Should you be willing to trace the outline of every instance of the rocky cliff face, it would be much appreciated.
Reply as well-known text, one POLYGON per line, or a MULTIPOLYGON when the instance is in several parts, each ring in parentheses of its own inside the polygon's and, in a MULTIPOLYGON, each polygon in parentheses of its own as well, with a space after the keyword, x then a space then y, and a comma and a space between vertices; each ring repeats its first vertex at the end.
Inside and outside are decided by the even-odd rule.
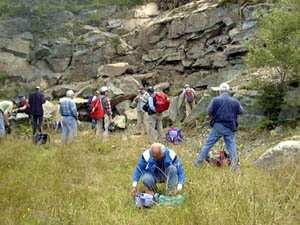
POLYGON ((150 72, 159 75, 153 82, 174 81, 179 75, 180 81, 176 83, 189 82, 194 86, 215 85, 222 81, 230 79, 239 75, 243 66, 242 57, 246 54, 247 50, 243 44, 253 36, 255 30, 257 13, 269 9, 268 5, 264 4, 242 7, 236 4, 221 5, 213 1, 196 1, 173 10, 160 14, 155 4, 151 4, 131 10, 125 17, 114 17, 120 10, 112 5, 101 9, 85 9, 76 15, 68 11, 57 11, 43 17, 44 26, 35 25, 36 21, 32 15, 19 17, 8 18, 0 22, 0 41, 1 45, 0 58, 0 67, 2 87, 0 95, 10 97, 16 94, 22 94, 38 83, 46 89, 58 85, 67 84, 71 82, 85 81, 101 77, 105 79, 126 74, 145 74, 150 72), (121 63, 128 63, 129 68, 121 73, 116 73, 109 68, 106 73, 112 74, 101 74, 101 71, 106 64, 121 63), (88 25, 87 16, 95 11, 101 10, 103 19, 95 26, 88 25), (35 30, 42 26, 41 30, 35 30))
MULTIPOLYGON (((26 94, 36 85, 42 86, 48 96, 52 98, 58 98, 65 94, 66 89, 72 89, 76 91, 78 97, 86 97, 92 94, 95 89, 104 84, 110 87, 114 105, 132 99, 135 95, 140 84, 159 84, 158 88, 169 89, 169 95, 176 95, 184 83, 189 83, 198 90, 209 89, 225 81, 233 81, 237 86, 241 86, 241 82, 245 77, 246 72, 243 57, 247 52, 246 44, 255 34, 258 15, 266 13, 270 9, 270 5, 261 3, 253 5, 222 4, 217 1, 200 0, 189 3, 170 11, 160 12, 155 4, 150 4, 138 7, 125 11, 115 6, 104 6, 100 9, 88 8, 75 13, 64 10, 53 11, 43 16, 38 23, 35 13, 3 19, 0 23, 0 98, 16 96, 15 95, 26 94), (101 19, 95 16, 101 13, 101 19)), ((249 92, 237 87, 236 96, 240 98, 246 106, 249 113, 246 117, 245 121, 261 119, 261 112, 255 108, 255 100, 257 92, 249 92)), ((200 94, 203 96, 190 119, 197 118, 206 105, 212 95, 208 92, 200 94)), ((178 115, 182 119, 181 113, 173 111, 169 112, 172 120, 176 120, 178 115)), ((29 0, 28 4, 36 4, 29 0)))

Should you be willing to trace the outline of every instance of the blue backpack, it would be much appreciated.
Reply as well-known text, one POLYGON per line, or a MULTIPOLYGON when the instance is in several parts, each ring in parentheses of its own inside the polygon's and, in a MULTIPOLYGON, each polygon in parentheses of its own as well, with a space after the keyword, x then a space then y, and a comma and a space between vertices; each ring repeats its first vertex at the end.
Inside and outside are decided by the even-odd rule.
POLYGON ((177 144, 179 144, 183 142, 184 138, 182 132, 182 130, 178 128, 169 128, 167 133, 166 136, 166 141, 170 143, 177 144))

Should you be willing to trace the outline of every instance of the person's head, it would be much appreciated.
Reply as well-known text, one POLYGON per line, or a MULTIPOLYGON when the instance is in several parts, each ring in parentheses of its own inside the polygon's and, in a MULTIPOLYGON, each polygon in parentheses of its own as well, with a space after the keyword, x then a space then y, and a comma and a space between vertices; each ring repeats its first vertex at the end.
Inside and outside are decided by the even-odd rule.
POLYGON ((231 92, 230 91, 230 86, 226 83, 222 83, 219 87, 220 94, 227 93, 231 92))
POLYGON ((35 92, 39 92, 40 90, 40 86, 36 86, 35 90, 37 91, 35 92))
POLYGON ((164 156, 164 145, 160 143, 153 143, 151 146, 151 154, 154 159, 158 161, 162 160, 164 156))
POLYGON ((74 98, 75 93, 74 92, 73 90, 69 90, 66 92, 66 96, 70 98, 74 98))
POLYGON ((108 92, 109 90, 107 86, 102 86, 104 87, 101 87, 100 91, 101 95, 108 95, 108 92))
POLYGON ((144 86, 141 85, 139 88, 139 92, 142 94, 145 93, 145 89, 144 86))
POLYGON ((185 89, 190 88, 190 85, 189 84, 185 84, 184 87, 185 89))
POLYGON ((97 90, 95 93, 96 96, 100 96, 100 91, 97 90))
POLYGON ((148 87, 147 91, 150 95, 154 94, 155 90, 154 87, 150 86, 151 87, 148 87))

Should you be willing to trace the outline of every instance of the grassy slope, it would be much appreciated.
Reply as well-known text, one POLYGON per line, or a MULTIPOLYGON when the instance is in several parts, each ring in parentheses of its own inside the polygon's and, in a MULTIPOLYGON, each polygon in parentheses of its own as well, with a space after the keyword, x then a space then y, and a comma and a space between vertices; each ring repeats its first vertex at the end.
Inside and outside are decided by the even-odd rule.
MULTIPOLYGON (((141 138, 128 139, 124 136, 118 135, 105 143, 95 140, 88 134, 82 134, 78 142, 67 148, 55 143, 42 149, 31 145, 29 141, 16 140, 11 138, 2 143, 0 149, 0 225, 37 224, 73 224, 124 224, 137 225, 170 224, 174 225, 191 224, 231 225, 236 224, 299 224, 299 166, 290 165, 283 170, 273 172, 272 175, 252 167, 247 159, 242 159, 243 166, 239 174, 234 174, 226 169, 219 169, 206 167, 201 170, 195 169, 191 164, 197 144, 196 139, 192 139, 186 144, 175 148, 182 157, 186 168, 187 178, 185 193, 187 200, 181 208, 163 208, 159 207, 149 210, 139 210, 135 209, 129 195, 131 182, 131 174, 139 155, 146 145, 141 138)), ((248 158, 254 157, 248 154, 248 158)), ((244 139, 242 134, 240 140, 244 139)))

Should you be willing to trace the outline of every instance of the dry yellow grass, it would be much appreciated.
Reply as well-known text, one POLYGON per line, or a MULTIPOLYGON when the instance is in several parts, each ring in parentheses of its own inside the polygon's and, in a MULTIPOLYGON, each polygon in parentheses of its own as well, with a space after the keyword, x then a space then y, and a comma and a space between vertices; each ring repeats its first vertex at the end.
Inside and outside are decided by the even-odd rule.
POLYGON ((57 225, 90 225, 94 224, 133 225, 152 225, 156 224, 189 225, 209 224, 213 225, 270 224, 299 224, 299 165, 290 165, 270 173, 255 168, 251 165, 251 161, 242 156, 242 167, 240 173, 231 173, 227 168, 221 169, 206 166, 200 170, 193 167, 191 163, 196 151, 197 143, 193 138, 183 145, 174 148, 182 158, 186 169, 187 180, 184 192, 187 201, 179 208, 168 208, 158 207, 148 210, 139 210, 134 207, 130 194, 132 172, 139 155, 147 145, 141 137, 133 138, 122 135, 117 135, 105 142, 95 139, 89 134, 82 134, 75 144, 65 147, 57 143, 41 147, 33 146, 28 140, 17 140, 10 137, 0 146, 0 225, 34 225, 38 224, 57 225))

